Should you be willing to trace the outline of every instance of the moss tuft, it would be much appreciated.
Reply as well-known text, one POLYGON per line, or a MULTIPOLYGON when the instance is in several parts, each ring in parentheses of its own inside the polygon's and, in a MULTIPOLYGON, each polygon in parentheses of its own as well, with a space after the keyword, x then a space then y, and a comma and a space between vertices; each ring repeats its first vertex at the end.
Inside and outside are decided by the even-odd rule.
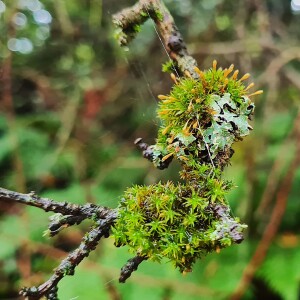
POLYGON ((174 72, 174 68, 175 66, 173 61, 171 60, 168 61, 162 65, 162 72, 169 73, 170 73, 174 72))

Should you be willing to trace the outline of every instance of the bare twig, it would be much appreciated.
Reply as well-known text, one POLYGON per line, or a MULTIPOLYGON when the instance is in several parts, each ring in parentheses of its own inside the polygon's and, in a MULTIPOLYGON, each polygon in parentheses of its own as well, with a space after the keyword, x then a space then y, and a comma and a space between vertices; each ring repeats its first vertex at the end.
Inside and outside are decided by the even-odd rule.
POLYGON ((76 216, 81 217, 84 219, 89 219, 98 218, 103 219, 107 217, 107 215, 115 211, 109 208, 98 206, 90 203, 83 205, 78 205, 68 202, 58 202, 48 198, 44 198, 37 196, 33 191, 28 194, 24 194, 12 191, 0 187, 0 200, 12 201, 36 207, 41 209, 46 212, 53 211, 51 212, 59 213, 65 216, 76 216))
POLYGON ((276 44, 272 41, 261 38, 257 36, 255 37, 245 38, 229 41, 223 42, 201 43, 189 43, 188 46, 191 54, 194 55, 200 54, 223 55, 245 53, 253 54, 262 52, 261 48, 272 51, 276 53, 282 51, 288 47, 282 43, 276 42, 276 44))
POLYGON ((47 212, 50 211, 61 214, 59 216, 52 219, 49 226, 50 235, 53 236, 62 228, 76 224, 78 224, 86 219, 91 219, 95 222, 92 228, 88 233, 86 233, 79 247, 68 255, 60 264, 50 279, 38 287, 23 288, 20 293, 29 299, 38 299, 45 295, 50 299, 55 299, 56 287, 59 281, 66 275, 73 275, 76 267, 84 258, 88 256, 90 252, 94 250, 103 236, 108 238, 110 228, 114 223, 117 217, 117 211, 109 208, 98 206, 93 204, 77 205, 65 202, 59 202, 46 198, 39 197, 33 192, 26 194, 19 193, 0 188, 0 200, 7 201, 11 201, 37 207, 47 212))
POLYGON ((291 67, 285 67, 283 70, 283 74, 299 91, 300 89, 300 73, 293 68, 291 67))
POLYGON ((108 237, 110 228, 114 222, 115 218, 115 214, 112 212, 106 216, 106 219, 99 220, 95 222, 95 226, 84 236, 81 243, 77 249, 72 252, 62 261, 49 280, 48 280, 43 284, 37 287, 23 288, 19 293, 30 300, 38 299, 45 295, 49 297, 49 294, 53 292, 59 281, 64 277, 68 275, 74 275, 75 269, 77 265, 95 249, 99 242, 102 237, 108 237))
MULTIPOLYGON (((175 292, 184 293, 188 295, 197 296, 202 295, 203 297, 207 296, 214 296, 216 297, 222 295, 222 292, 218 292, 213 290, 206 286, 202 285, 175 279, 173 278, 164 277, 158 278, 140 273, 136 273, 134 277, 131 278, 131 282, 142 286, 146 288, 158 287, 173 289, 171 290, 175 292)), ((90 272, 94 272, 98 274, 100 278, 106 278, 110 279, 115 278, 118 269, 111 265, 109 266, 105 266, 99 262, 93 261, 88 258, 87 259, 84 264, 82 264, 81 268, 90 272)), ((58 260, 66 256, 66 252, 62 250, 58 249, 46 244, 29 241, 28 242, 32 248, 33 253, 39 253, 48 257, 58 260)))
POLYGON ((236 289, 232 295, 230 299, 235 300, 240 300, 251 282, 254 275, 256 271, 265 259, 268 250, 274 238, 279 227, 286 208, 289 193, 291 189, 295 173, 300 163, 300 114, 299 112, 294 125, 295 137, 297 143, 297 147, 294 159, 291 163, 289 168, 278 192, 276 198, 276 202, 271 216, 269 222, 266 227, 260 242, 256 249, 256 250, 249 263, 246 267, 238 285, 236 289))
POLYGON ((55 2, 54 8, 56 12, 58 20, 60 24, 61 28, 62 31, 65 36, 72 36, 72 35, 74 32, 74 27, 71 20, 66 7, 66 3, 64 1, 60 1, 56 3, 55 2))
POLYGON ((50 164, 47 169, 50 170, 56 163, 59 157, 65 148, 70 138, 75 125, 76 125, 77 115, 79 111, 80 103, 81 100, 78 89, 75 89, 74 92, 73 99, 68 101, 61 116, 61 125, 56 135, 56 140, 57 148, 53 154, 50 158, 50 164))
MULTIPOLYGON (((146 144, 148 143, 143 142, 142 138, 138 138, 134 142, 138 149, 139 149, 142 151, 143 157, 152 162, 153 162, 154 156, 153 150, 153 146, 146 144)), ((173 158, 171 157, 167 159, 164 161, 162 161, 162 157, 161 155, 159 162, 158 169, 162 170, 168 167, 171 162, 173 158)))
POLYGON ((105 278, 105 279, 107 283, 105 284, 106 288, 107 291, 110 299, 113 300, 121 300, 122 298, 119 291, 116 286, 112 281, 107 278, 105 278))
POLYGON ((121 273, 119 278, 119 282, 122 283, 123 283, 130 277, 133 272, 137 270, 138 266, 145 260, 148 258, 144 256, 135 256, 127 261, 127 262, 121 269, 121 273))
POLYGON ((260 76, 258 80, 261 82, 266 81, 264 82, 268 82, 270 81, 270 77, 273 78, 278 74, 280 69, 286 65, 286 64, 295 59, 299 60, 300 58, 300 47, 293 47, 284 50, 275 58, 274 58, 264 72, 260 76))
POLYGON ((292 134, 289 134, 278 150, 277 156, 269 173, 269 174, 265 188, 261 199, 255 213, 257 217, 261 217, 264 213, 265 212, 269 210, 269 207, 271 202, 275 195, 276 190, 280 181, 280 174, 282 171, 283 167, 286 163, 286 160, 283 159, 283 154, 286 151, 288 142, 290 141, 290 135, 292 134))
POLYGON ((263 2, 258 0, 254 0, 254 4, 256 8, 257 14, 257 22, 259 31, 262 38, 266 40, 272 40, 271 32, 272 33, 271 27, 271 23, 268 11, 265 3, 263 2))

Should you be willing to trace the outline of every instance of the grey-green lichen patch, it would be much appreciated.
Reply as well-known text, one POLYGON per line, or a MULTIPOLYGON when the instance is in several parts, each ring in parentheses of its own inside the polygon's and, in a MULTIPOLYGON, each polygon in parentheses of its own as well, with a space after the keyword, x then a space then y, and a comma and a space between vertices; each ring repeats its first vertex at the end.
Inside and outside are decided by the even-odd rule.
POLYGON ((201 143, 201 150, 205 150, 207 144, 211 151, 211 157, 215 158, 220 151, 224 151, 226 147, 231 147, 234 141, 249 134, 249 128, 251 128, 248 123, 248 118, 254 109, 254 105, 249 98, 245 96, 240 99, 241 102, 237 104, 231 98, 230 93, 226 93, 222 96, 213 94, 210 98, 209 104, 214 112, 212 116, 211 125, 207 129, 203 130, 203 142, 201 143))

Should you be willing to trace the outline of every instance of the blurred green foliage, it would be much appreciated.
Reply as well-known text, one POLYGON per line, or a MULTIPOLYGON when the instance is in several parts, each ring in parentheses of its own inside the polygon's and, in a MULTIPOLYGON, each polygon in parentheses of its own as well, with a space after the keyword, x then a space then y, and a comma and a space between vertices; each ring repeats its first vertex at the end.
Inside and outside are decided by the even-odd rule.
MULTIPOLYGON (((169 60, 155 32, 151 21, 147 21, 127 52, 121 50, 113 38, 111 15, 135 1, 100 0, 72 1, 29 0, 9 1, 1 0, 0 5, 0 186, 23 192, 34 190, 40 195, 76 203, 92 202, 116 208, 120 196, 126 188, 134 184, 151 184, 163 180, 178 180, 178 165, 164 171, 155 170, 134 148, 131 141, 140 136, 153 143, 159 124, 155 116, 156 94, 167 94, 172 83, 168 75, 161 72, 161 64, 169 60), (12 75, 7 71, 11 65, 12 75), (9 93, 13 100, 10 106, 9 93)), ((61 299, 183 299, 226 299, 234 290, 260 238, 272 209, 278 189, 295 152, 295 140, 291 132, 300 102, 300 71, 299 57, 289 49, 299 49, 300 17, 287 0, 246 1, 212 0, 167 0, 166 3, 183 35, 192 54, 198 61, 200 68, 207 68, 215 58, 225 68, 233 62, 242 73, 250 72, 266 94, 257 101, 252 136, 236 145, 232 165, 227 168, 225 175, 239 186, 227 196, 236 215, 249 225, 248 235, 243 243, 207 257, 197 263, 193 272, 184 278, 169 264, 145 262, 124 286, 117 283, 119 269, 129 256, 126 248, 114 248, 112 239, 104 240, 94 254, 76 270, 75 276, 67 278, 58 286, 61 299), (270 201, 261 213, 257 212, 266 189, 270 201), (268 188, 269 179, 273 183, 274 189, 268 188)), ((49 215, 33 208, 11 205, 6 202, 0 202, 0 299, 17 299, 20 286, 39 284, 48 277, 61 258, 78 245, 88 222, 71 229, 52 240, 43 237, 49 215)), ((299 299, 300 258, 299 251, 300 172, 298 168, 293 184, 284 218, 276 238, 244 299, 299 299)))

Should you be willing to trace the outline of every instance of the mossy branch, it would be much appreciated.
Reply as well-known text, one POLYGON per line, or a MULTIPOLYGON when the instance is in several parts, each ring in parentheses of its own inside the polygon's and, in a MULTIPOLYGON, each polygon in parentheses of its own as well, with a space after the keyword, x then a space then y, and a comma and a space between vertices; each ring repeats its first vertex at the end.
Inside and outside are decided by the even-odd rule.
POLYGON ((149 146, 139 138, 134 142, 143 152, 143 156, 160 169, 167 168, 172 160, 178 160, 182 167, 180 175, 184 182, 168 182, 145 186, 134 186, 127 189, 117 209, 111 209, 92 204, 77 205, 66 202, 60 202, 37 196, 34 192, 23 194, 0 188, 0 200, 20 203, 56 213, 51 219, 48 228, 49 235, 54 236, 64 228, 78 224, 88 219, 92 222, 91 229, 86 233, 77 249, 70 253, 58 266, 49 280, 37 287, 23 288, 20 293, 29 300, 38 299, 44 296, 48 299, 57 300, 57 283, 67 275, 73 275, 78 264, 96 248, 101 238, 113 235, 117 247, 127 245, 135 256, 127 262, 121 270, 119 281, 125 282, 144 260, 160 261, 166 257, 182 272, 190 272, 195 261, 209 253, 242 241, 245 227, 237 218, 233 217, 225 196, 233 185, 222 178, 223 169, 228 165, 233 154, 232 144, 248 134, 252 128, 248 123, 255 106, 249 98, 262 92, 248 93, 253 84, 245 86, 243 82, 249 77, 249 73, 238 79, 238 70, 233 72, 233 65, 226 69, 218 68, 215 60, 210 70, 202 71, 196 67, 196 62, 189 54, 171 15, 161 0, 141 0, 133 6, 113 15, 113 21, 117 28, 117 37, 121 46, 126 46, 136 35, 140 27, 149 17, 154 21, 162 38, 166 49, 175 66, 177 76, 170 74, 175 83, 169 95, 159 95, 160 102, 157 113, 161 123, 158 132, 156 143, 149 146))
POLYGON ((196 63, 180 68, 178 62, 178 58, 188 56, 182 37, 176 47, 170 42, 176 39, 178 31, 169 13, 161 1, 142 1, 114 16, 114 22, 119 29, 118 38, 121 45, 127 45, 138 32, 136 24, 141 25, 148 17, 153 19, 163 38, 165 47, 182 72, 170 75, 175 83, 169 94, 157 96, 160 100, 157 115, 160 121, 160 125, 155 145, 149 145, 139 138, 134 142, 142 152, 144 157, 150 161, 159 169, 166 169, 173 160, 178 160, 182 167, 180 174, 185 183, 159 183, 148 186, 135 186, 127 189, 119 206, 119 216, 113 228, 113 232, 117 246, 128 245, 137 256, 156 261, 167 258, 182 272, 189 272, 197 259, 210 252, 217 251, 234 243, 240 243, 243 239, 243 232, 246 226, 232 216, 225 196, 232 186, 230 182, 222 179, 223 170, 229 163, 234 152, 232 148, 233 143, 241 140, 251 132, 252 128, 248 122, 254 110, 254 104, 250 98, 263 92, 249 93, 254 84, 245 85, 244 81, 251 77, 248 73, 238 78, 239 71, 232 65, 225 69, 217 68, 217 62, 213 61, 213 67, 203 72, 196 67, 196 63), (160 26, 161 21, 165 21, 166 26, 160 26))
POLYGON ((116 36, 121 46, 127 46, 133 38, 137 35, 140 30, 140 26, 148 19, 151 18, 155 23, 158 31, 162 39, 165 48, 173 62, 179 73, 184 74, 187 70, 194 78, 198 78, 199 76, 194 69, 197 65, 196 60, 188 53, 187 48, 181 35, 176 25, 172 16, 167 8, 161 0, 140 0, 134 5, 121 11, 113 16, 113 22, 117 28, 116 31, 116 36))

